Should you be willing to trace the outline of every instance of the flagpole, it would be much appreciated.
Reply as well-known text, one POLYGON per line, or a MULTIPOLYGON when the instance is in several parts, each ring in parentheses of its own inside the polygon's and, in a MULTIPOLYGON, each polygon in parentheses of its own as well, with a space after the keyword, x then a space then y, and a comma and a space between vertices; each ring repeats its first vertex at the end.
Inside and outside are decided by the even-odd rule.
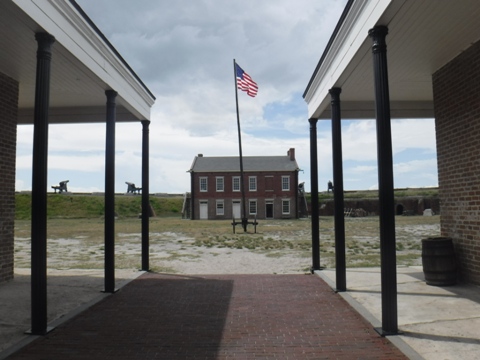
POLYGON ((235 59, 233 60, 234 66, 235 92, 236 105, 237 121, 238 134, 239 148, 240 170, 240 182, 242 197, 242 226, 245 233, 247 230, 247 225, 246 208, 245 195, 244 178, 243 165, 242 148, 241 141, 240 118, 239 114, 238 95, 237 75, 236 72, 237 68, 235 59))

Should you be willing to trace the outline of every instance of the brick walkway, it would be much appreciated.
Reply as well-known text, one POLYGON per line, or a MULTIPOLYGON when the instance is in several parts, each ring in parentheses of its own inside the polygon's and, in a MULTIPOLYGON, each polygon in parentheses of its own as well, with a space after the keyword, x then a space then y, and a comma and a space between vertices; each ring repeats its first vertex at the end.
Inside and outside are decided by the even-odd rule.
POLYGON ((48 335, 37 340, 14 355, 10 359, 170 359, 400 359, 407 358, 386 339, 381 337, 337 294, 319 277, 312 275, 235 275, 181 276, 147 273, 133 281, 114 295, 93 306, 72 320, 60 326, 48 335))

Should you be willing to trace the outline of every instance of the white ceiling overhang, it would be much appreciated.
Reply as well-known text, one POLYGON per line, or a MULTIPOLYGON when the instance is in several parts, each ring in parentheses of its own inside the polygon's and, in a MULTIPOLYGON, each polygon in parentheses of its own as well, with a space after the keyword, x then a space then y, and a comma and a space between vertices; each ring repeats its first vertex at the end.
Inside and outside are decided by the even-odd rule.
POLYGON ((0 2, 0 49, 0 72, 19 82, 19 124, 33 124, 35 88, 37 43, 35 39, 35 32, 47 32, 55 37, 52 52, 50 94, 50 110, 49 123, 96 122, 104 122, 106 114, 106 90, 115 90, 118 94, 116 99, 117 107, 117 121, 130 121, 149 120, 151 108, 155 100, 153 95, 74 1, 58 0, 8 0, 0 2))
POLYGON ((480 6, 478 0, 350 0, 334 33, 304 93, 304 98, 308 105, 308 118, 331 119, 329 88, 338 87, 342 89, 340 97, 342 118, 358 119, 375 118, 374 98, 373 59, 371 49, 372 41, 368 36, 368 31, 375 26, 384 25, 388 27, 387 44, 387 57, 392 118, 434 118, 433 107, 432 75, 462 52, 480 39, 480 6))

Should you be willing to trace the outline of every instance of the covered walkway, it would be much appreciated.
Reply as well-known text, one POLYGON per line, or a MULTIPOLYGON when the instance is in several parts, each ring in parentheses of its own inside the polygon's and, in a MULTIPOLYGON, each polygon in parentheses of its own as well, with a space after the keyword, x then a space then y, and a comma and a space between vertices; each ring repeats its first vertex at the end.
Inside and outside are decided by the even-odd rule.
POLYGON ((145 273, 124 287, 58 327, 46 336, 40 337, 8 358, 13 359, 251 359, 263 358, 268 359, 402 359, 407 358, 388 339, 380 336, 349 304, 318 276, 312 275, 167 275, 152 273, 145 273))

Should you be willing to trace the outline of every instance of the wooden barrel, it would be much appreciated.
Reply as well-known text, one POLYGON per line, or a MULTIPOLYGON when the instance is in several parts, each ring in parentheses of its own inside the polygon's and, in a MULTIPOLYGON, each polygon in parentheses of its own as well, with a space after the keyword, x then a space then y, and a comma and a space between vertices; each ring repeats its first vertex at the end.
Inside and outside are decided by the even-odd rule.
POLYGON ((426 284, 436 286, 442 286, 455 285, 457 280, 456 263, 452 238, 440 237, 433 238, 422 239, 422 261, 426 284))

